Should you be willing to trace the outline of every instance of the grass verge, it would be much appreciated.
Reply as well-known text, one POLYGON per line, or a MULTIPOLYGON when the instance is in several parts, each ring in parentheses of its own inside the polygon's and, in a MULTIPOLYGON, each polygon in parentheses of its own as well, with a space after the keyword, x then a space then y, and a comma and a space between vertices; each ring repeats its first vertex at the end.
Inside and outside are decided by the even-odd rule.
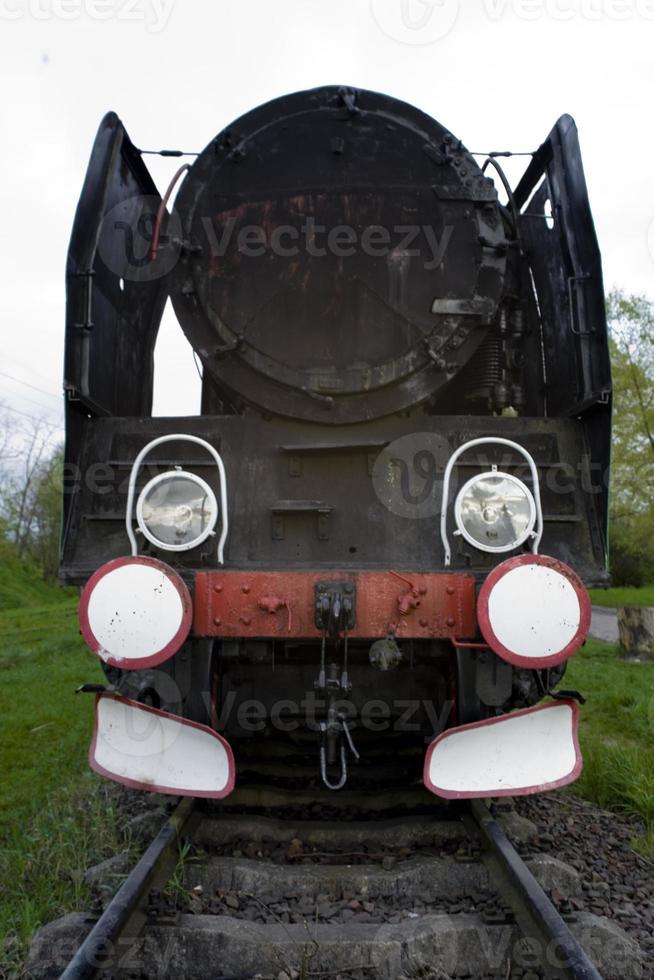
POLYGON ((645 832, 633 845, 642 853, 654 858, 654 663, 636 663, 623 660, 618 647, 590 639, 583 648, 570 660, 562 687, 576 688, 588 699, 581 712, 580 740, 584 759, 584 768, 580 780, 572 786, 572 791, 607 809, 615 810, 643 821, 645 832))
POLYGON ((30 607, 35 605, 58 604, 67 596, 74 600, 77 590, 73 588, 62 588, 53 582, 46 582, 37 566, 33 563, 18 557, 13 547, 0 535, 0 614, 7 610, 30 607))
POLYGON ((613 608, 632 605, 643 606, 654 606, 654 584, 637 588, 626 587, 590 590, 591 601, 594 605, 605 606, 613 608))
MULTIPOLYGON (((113 804, 105 784, 87 769, 86 752, 91 730, 91 697, 73 694, 80 682, 102 680, 100 666, 78 637, 75 600, 58 596, 58 601, 0 612, 0 907, 0 977, 18 976, 30 936, 40 925, 65 912, 88 907, 88 895, 81 876, 88 867, 123 848, 113 804)), ((39 591, 32 597, 37 602, 43 598, 39 591)))
POLYGON ((125 849, 126 842, 120 830, 114 792, 89 770, 42 802, 41 809, 24 825, 15 825, 4 833, 0 858, 0 876, 3 886, 0 902, 0 977, 12 980, 22 976, 25 959, 31 938, 41 925, 70 911, 89 909, 92 896, 82 878, 88 868, 125 849))
POLYGON ((0 781, 0 835, 9 819, 10 823, 27 821, 50 795, 73 777, 86 770, 86 752, 92 725, 90 697, 73 693, 83 681, 102 681, 103 677, 99 663, 88 651, 78 634, 76 600, 66 600, 58 603, 3 612, 0 617, 0 770, 11 777, 0 781))

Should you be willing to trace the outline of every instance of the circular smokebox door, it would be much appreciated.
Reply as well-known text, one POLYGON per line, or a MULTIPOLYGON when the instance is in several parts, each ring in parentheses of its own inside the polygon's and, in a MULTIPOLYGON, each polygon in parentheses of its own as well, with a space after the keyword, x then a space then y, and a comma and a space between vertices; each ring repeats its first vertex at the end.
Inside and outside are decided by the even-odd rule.
POLYGON ((349 104, 339 87, 328 87, 278 98, 249 112, 216 137, 194 163, 174 202, 185 240, 192 244, 171 273, 171 298, 181 326, 220 391, 277 414, 326 423, 351 423, 380 417, 421 402, 443 388, 471 358, 486 335, 503 294, 506 256, 501 247, 505 233, 494 186, 462 144, 440 124, 410 105, 378 93, 357 90, 349 104))

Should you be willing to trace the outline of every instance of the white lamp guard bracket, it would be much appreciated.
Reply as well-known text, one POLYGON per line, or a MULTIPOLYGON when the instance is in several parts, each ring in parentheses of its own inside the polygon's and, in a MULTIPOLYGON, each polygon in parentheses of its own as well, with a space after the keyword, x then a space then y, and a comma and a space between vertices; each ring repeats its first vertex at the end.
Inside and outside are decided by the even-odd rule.
POLYGON ((189 442, 202 446, 213 458, 219 471, 221 511, 220 515, 221 531, 217 550, 218 564, 224 564, 224 548, 228 533, 228 516, 226 474, 224 465, 221 457, 217 450, 204 439, 192 435, 182 434, 170 434, 156 438, 147 444, 139 453, 134 461, 130 474, 126 512, 126 530, 130 542, 132 556, 138 556, 138 544, 133 528, 133 516, 136 479, 145 458, 153 449, 165 443, 173 441, 182 441, 189 442))
POLYGON ((448 462, 445 470, 443 484, 440 521, 440 531, 444 552, 444 565, 448 567, 451 563, 451 550, 447 530, 447 515, 449 499, 449 490, 452 471, 460 456, 468 450, 478 446, 492 444, 505 446, 519 453, 526 461, 530 469, 532 481, 532 489, 536 510, 536 525, 532 540, 532 553, 537 554, 543 532, 543 521, 538 472, 533 458, 524 448, 514 441, 497 437, 483 437, 466 442, 453 453, 448 462))

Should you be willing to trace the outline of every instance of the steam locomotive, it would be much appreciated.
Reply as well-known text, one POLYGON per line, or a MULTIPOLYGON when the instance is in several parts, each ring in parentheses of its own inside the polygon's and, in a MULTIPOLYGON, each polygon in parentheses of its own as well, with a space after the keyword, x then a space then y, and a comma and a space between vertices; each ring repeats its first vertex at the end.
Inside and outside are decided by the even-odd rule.
POLYGON ((110 112, 100 124, 76 214, 68 256, 65 382, 67 421, 62 580, 81 587, 80 632, 103 666, 107 683, 81 686, 96 693, 90 765, 112 780, 145 790, 219 798, 267 779, 316 794, 420 782, 445 799, 529 793, 571 782, 582 768, 577 733, 580 695, 558 689, 568 659, 584 642, 591 618, 587 586, 605 584, 611 386, 601 267, 574 121, 561 116, 513 189, 501 166, 502 153, 472 154, 443 126, 416 108, 375 92, 330 86, 274 99, 240 117, 179 169, 162 197, 118 117, 110 112), (201 412, 188 418, 152 417, 153 355, 160 319, 169 298, 202 376, 201 412))

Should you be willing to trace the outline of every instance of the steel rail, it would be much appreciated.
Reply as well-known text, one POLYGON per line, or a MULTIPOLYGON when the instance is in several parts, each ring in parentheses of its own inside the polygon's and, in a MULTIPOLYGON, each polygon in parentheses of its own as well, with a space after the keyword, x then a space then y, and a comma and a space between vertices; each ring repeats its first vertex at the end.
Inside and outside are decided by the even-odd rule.
POLYGON ((500 893, 511 909, 522 932, 527 937, 537 940, 541 945, 544 961, 542 965, 550 977, 566 980, 602 980, 602 977, 550 900, 509 840, 504 830, 481 800, 471 800, 469 810, 474 826, 480 832, 485 851, 485 858, 492 872, 500 893))
POLYGON ((194 798, 186 798, 181 801, 135 866, 77 951, 75 955, 61 975, 60 980, 87 980, 110 966, 112 954, 122 936, 132 939, 139 934, 147 918, 143 906, 151 889, 162 886, 175 868, 178 858, 178 846, 182 835, 189 827, 194 814, 195 802, 194 798))

